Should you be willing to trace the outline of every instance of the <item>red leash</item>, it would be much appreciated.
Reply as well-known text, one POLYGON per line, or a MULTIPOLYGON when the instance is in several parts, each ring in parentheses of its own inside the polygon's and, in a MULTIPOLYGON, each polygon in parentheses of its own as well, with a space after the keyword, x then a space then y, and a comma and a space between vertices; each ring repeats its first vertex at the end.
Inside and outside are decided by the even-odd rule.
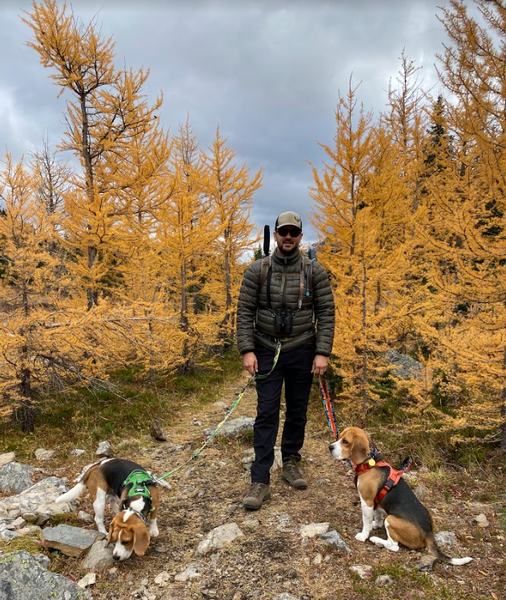
POLYGON ((328 425, 330 429, 336 440, 339 438, 339 434, 337 425, 332 397, 329 382, 326 373, 323 376, 319 375, 319 387, 322 398, 322 401, 327 420, 328 425), (321 381, 323 377, 324 381, 321 381))

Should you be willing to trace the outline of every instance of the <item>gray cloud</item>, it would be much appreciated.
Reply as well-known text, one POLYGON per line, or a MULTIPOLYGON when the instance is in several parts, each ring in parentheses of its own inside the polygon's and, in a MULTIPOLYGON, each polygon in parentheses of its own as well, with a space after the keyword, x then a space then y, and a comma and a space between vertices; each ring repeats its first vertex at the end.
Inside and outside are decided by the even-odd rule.
MULTIPOLYGON (((313 183, 309 161, 320 167, 324 154, 317 142, 331 144, 334 134, 334 114, 339 92, 346 93, 351 73, 359 88, 358 99, 377 114, 385 107, 389 82, 396 79, 402 52, 424 69, 419 73, 426 90, 437 83, 433 65, 446 34, 435 15, 440 13, 437 0, 393 0, 327 1, 321 0, 236 2, 231 0, 175 2, 119 0, 87 1, 68 4, 85 24, 95 17, 104 37, 114 36, 117 67, 149 68, 151 73, 145 91, 152 102, 160 91, 165 95, 160 120, 174 133, 188 115, 202 148, 212 144, 217 124, 236 152, 239 163, 246 162, 252 172, 264 167, 264 186, 257 194, 252 216, 260 231, 264 223, 272 224, 278 213, 291 207, 306 216, 312 209, 307 187, 313 183)), ((56 146, 64 130, 65 95, 57 99, 58 90, 47 76, 51 74, 40 65, 35 51, 25 46, 32 32, 19 18, 23 10, 31 10, 30 0, 4 0, 0 10, 3 26, 0 51, 5 58, 0 68, 0 143, 17 157, 39 147, 45 135, 56 146)), ((305 240, 317 238, 308 223, 305 240)))

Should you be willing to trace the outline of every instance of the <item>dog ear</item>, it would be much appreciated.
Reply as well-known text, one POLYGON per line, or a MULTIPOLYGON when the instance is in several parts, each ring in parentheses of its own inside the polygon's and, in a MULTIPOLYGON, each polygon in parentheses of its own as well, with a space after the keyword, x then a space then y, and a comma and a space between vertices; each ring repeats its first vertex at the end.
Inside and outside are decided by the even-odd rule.
POLYGON ((117 531, 118 528, 116 527, 117 515, 112 519, 112 520, 109 527, 108 533, 106 539, 106 545, 108 545, 112 542, 116 541, 118 536, 117 531))
POLYGON ((148 548, 150 541, 150 534, 145 526, 136 526, 134 529, 134 542, 133 547, 134 551, 137 556, 144 556, 148 548))
POLYGON ((351 453, 351 460, 356 464, 362 464, 366 460, 370 453, 370 443, 366 433, 362 431, 361 432, 358 428, 353 431, 353 439, 351 453))

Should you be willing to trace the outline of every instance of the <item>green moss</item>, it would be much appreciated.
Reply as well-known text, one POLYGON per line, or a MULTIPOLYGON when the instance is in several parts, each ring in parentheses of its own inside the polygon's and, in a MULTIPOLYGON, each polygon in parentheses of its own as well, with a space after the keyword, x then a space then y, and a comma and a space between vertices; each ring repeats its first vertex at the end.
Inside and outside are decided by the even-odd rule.
MULTIPOLYGON (((34 539, 27 536, 23 536, 21 537, 17 537, 11 540, 7 541, 0 540, 0 547, 4 553, 14 552, 15 551, 24 550, 30 554, 36 554, 44 551, 44 549, 42 545, 34 539)), ((7 557, 3 556, 2 561, 7 557)), ((13 557, 10 558, 13 560, 13 557)))

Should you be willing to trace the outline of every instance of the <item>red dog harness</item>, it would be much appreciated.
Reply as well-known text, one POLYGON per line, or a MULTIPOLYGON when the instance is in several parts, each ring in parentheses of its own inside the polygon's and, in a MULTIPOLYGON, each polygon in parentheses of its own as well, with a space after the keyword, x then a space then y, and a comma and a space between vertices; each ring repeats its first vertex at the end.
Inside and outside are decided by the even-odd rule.
POLYGON ((388 467, 390 471, 386 481, 384 485, 377 495, 374 500, 374 509, 376 509, 386 494, 397 484, 404 473, 410 468, 412 460, 410 460, 406 467, 404 467, 400 470, 393 469, 391 465, 384 461, 379 461, 377 462, 372 458, 357 466, 352 465, 355 472, 354 482, 356 487, 358 486, 358 477, 372 468, 376 466, 379 467, 388 467))

